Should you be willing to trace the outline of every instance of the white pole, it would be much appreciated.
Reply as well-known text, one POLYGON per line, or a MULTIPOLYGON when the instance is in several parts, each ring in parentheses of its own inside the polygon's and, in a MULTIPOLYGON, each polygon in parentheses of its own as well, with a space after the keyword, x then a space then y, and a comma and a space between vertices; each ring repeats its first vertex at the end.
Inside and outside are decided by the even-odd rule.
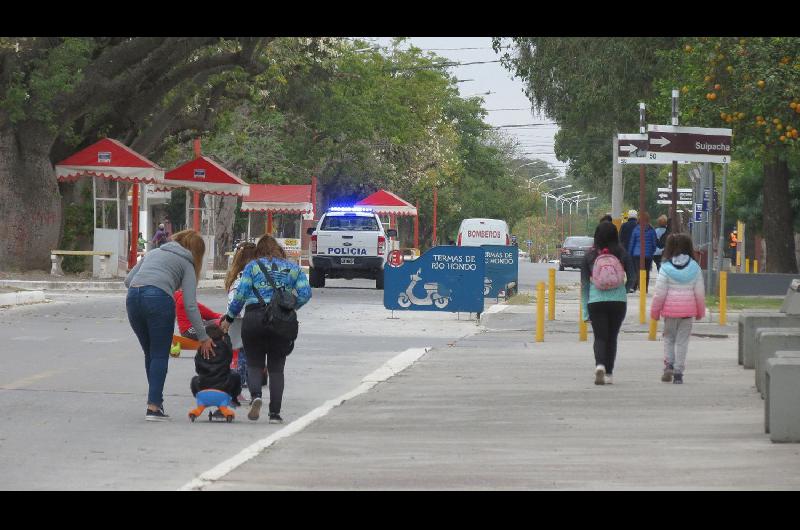
POLYGON ((619 151, 618 144, 618 138, 615 134, 613 138, 612 171, 612 192, 611 196, 612 202, 612 217, 614 221, 622 219, 623 182, 621 165, 618 162, 618 155, 619 151))

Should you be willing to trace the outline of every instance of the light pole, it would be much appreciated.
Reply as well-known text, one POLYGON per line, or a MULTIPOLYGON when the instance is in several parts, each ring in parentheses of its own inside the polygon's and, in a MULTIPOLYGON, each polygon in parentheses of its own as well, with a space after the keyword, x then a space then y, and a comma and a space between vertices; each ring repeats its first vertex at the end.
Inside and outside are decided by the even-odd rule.
POLYGON ((536 192, 538 192, 541 185, 545 183, 550 181, 555 180, 566 178, 565 176, 558 176, 546 179, 545 179, 535 184, 537 184, 537 185, 535 189, 536 192))
POLYGON ((548 214, 548 203, 547 201, 548 197, 555 199, 556 198, 552 193, 552 192, 563 189, 571 188, 574 185, 566 185, 551 190, 550 189, 548 193, 542 194, 545 198, 546 203, 545 216, 545 222, 547 222, 548 214))

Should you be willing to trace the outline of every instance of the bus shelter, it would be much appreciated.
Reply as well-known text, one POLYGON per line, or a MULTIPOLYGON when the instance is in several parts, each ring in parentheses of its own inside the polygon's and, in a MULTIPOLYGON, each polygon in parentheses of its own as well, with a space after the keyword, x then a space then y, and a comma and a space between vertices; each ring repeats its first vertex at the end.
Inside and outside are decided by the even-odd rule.
POLYGON ((200 233, 206 244, 206 258, 201 275, 209 276, 213 269, 217 224, 216 215, 219 197, 226 196, 246 197, 250 189, 250 185, 209 157, 202 156, 196 148, 196 158, 177 167, 166 173, 163 182, 156 187, 156 191, 179 189, 186 189, 186 214, 187 226, 191 218, 191 228, 200 233), (190 192, 192 192, 192 199, 190 202, 190 192))
MULTIPOLYGON (((94 221, 93 250, 98 252, 107 251, 112 253, 108 266, 108 272, 113 276, 121 276, 136 264, 139 227, 139 189, 141 185, 162 183, 164 179, 164 169, 115 139, 104 138, 56 164, 56 173, 58 182, 73 182, 83 177, 92 177, 93 217, 94 221), (129 189, 132 200, 128 203, 129 189)), ((98 277, 100 270, 100 257, 93 256, 93 275, 98 277)))
MULTIPOLYGON (((418 209, 414 206, 395 194, 385 190, 380 190, 359 201, 354 205, 359 206, 368 207, 374 212, 380 216, 388 217, 389 228, 397 229, 397 217, 414 217, 414 248, 419 248, 418 235, 418 209)), ((398 242, 395 246, 399 246, 398 242)))
POLYGON ((315 178, 310 185, 290 185, 256 184, 250 185, 250 192, 242 201, 241 212, 248 212, 247 241, 254 241, 264 233, 273 235, 284 248, 289 258, 300 264, 303 246, 304 222, 311 222, 315 217, 315 178))

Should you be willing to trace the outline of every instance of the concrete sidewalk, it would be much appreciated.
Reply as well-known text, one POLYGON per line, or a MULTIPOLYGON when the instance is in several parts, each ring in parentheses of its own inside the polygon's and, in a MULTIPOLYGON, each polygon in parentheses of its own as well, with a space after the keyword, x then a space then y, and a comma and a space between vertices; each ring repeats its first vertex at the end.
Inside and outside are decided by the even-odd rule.
MULTIPOLYGON (((660 383, 663 341, 649 342, 642 333, 622 333, 620 340, 614 386, 594 386, 592 342, 578 342, 577 329, 547 334, 545 343, 535 343, 531 331, 504 331, 483 327, 476 334, 428 352, 408 368, 364 394, 347 401, 301 431, 279 441, 204 489, 216 490, 386 490, 611 489, 800 489, 800 444, 772 444, 764 431, 764 405, 754 388, 752 374, 737 365, 735 332, 724 338, 691 337, 684 385, 660 383)), ((514 314, 502 312, 493 316, 495 327, 514 314)), ((284 403, 284 418, 291 423, 291 403, 284 403)))

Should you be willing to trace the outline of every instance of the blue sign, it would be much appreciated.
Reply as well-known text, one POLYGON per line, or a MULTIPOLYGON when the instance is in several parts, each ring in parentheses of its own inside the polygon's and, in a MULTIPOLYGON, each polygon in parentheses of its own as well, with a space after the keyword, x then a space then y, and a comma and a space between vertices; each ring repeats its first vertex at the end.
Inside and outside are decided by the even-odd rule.
POLYGON ((486 276, 484 282, 484 296, 489 297, 497 297, 500 291, 505 289, 509 282, 517 282, 518 278, 518 265, 519 251, 516 246, 486 245, 482 245, 486 252, 486 276))
POLYGON ((384 269, 384 307, 393 310, 404 310, 481 313, 484 309, 485 250, 481 247, 439 246, 432 248, 413 261, 407 261, 398 266, 386 265, 384 269))
POLYGON ((710 188, 705 188, 704 187, 703 192, 702 211, 708 211, 708 205, 711 191, 710 188))
POLYGON ((702 222, 703 218, 703 204, 697 203, 695 203, 694 216, 694 221, 697 222, 702 222))

